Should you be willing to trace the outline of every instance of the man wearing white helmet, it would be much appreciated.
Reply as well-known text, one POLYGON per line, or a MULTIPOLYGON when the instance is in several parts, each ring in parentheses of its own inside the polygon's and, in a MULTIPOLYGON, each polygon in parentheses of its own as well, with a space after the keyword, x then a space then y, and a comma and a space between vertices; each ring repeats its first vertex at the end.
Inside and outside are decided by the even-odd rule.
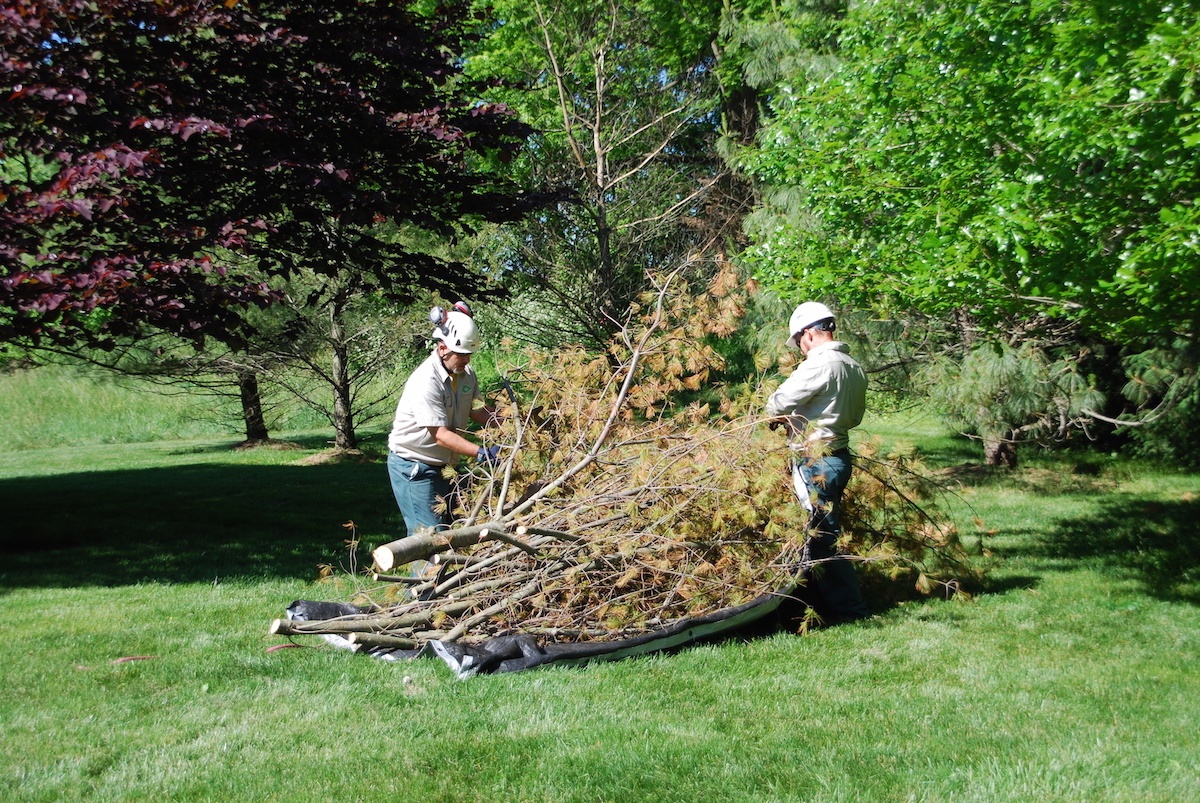
POLYGON ((499 446, 479 447, 463 435, 471 420, 482 425, 495 420, 495 409, 488 406, 474 407, 481 398, 476 375, 470 365, 471 355, 480 348, 479 330, 467 305, 460 301, 447 311, 437 306, 431 311, 436 347, 427 359, 409 375, 397 406, 388 442, 389 452, 387 463, 392 489, 410 535, 423 528, 436 528, 449 524, 449 512, 437 510, 450 493, 450 482, 443 474, 443 469, 460 455, 493 465, 499 461, 499 446))
POLYGON ((790 318, 788 345, 799 350, 805 358, 767 401, 766 414, 772 418, 771 428, 784 424, 789 435, 799 439, 793 444, 797 452, 794 468, 803 480, 798 487, 815 491, 809 537, 805 545, 805 566, 818 561, 810 576, 815 594, 811 600, 819 615, 828 622, 851 621, 869 616, 853 565, 838 553, 840 499, 853 471, 848 432, 861 423, 865 410, 867 377, 860 365, 850 355, 847 345, 834 339, 836 324, 832 310, 821 302, 800 303, 790 318))

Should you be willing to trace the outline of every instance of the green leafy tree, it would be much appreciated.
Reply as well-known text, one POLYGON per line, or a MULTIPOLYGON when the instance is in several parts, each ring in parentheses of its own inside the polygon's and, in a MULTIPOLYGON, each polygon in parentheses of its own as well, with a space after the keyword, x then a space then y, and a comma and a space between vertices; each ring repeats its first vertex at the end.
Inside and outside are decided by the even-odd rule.
POLYGON ((999 343, 1012 328, 1074 326, 1079 339, 1102 338, 1135 352, 1175 335, 1194 343, 1200 308, 1200 261, 1194 200, 1200 185, 1200 139, 1195 112, 1200 7, 1194 2, 1174 4, 984 0, 967 6, 883 1, 855 5, 836 32, 836 69, 776 88, 770 123, 744 164, 768 189, 772 214, 760 216, 750 257, 762 280, 785 293, 834 294, 844 306, 868 308, 883 318, 963 321, 999 343))
POLYGON ((1186 235, 1198 178, 1194 113, 1196 14, 1190 3, 1166 13, 1154 5, 1098 2, 1076 4, 984 2, 965 7, 885 2, 864 4, 847 17, 838 38, 839 68, 825 79, 775 95, 772 128, 748 166, 765 183, 789 192, 798 214, 780 217, 758 253, 762 273, 777 283, 833 287, 853 301, 944 316, 965 308, 985 323, 1043 314, 1066 316, 1102 332, 1142 334, 1194 328, 1200 302, 1181 288, 1194 286, 1200 266, 1186 235))

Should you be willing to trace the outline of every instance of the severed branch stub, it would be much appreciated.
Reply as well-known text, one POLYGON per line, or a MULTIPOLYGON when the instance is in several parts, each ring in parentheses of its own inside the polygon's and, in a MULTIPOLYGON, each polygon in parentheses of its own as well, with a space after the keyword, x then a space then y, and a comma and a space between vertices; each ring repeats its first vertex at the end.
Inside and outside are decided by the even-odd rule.
POLYGON ((503 533, 504 524, 496 522, 490 522, 485 524, 461 528, 452 532, 427 530, 379 546, 371 553, 375 564, 381 572, 387 572, 399 565, 417 560, 428 560, 438 553, 472 546, 486 540, 490 533, 496 534, 503 533))

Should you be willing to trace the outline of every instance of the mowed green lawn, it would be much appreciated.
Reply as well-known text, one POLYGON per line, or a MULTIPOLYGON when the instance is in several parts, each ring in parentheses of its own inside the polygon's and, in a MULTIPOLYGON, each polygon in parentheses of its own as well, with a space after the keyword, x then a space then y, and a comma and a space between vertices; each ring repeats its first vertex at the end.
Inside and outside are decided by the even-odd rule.
POLYGON ((459 681, 437 660, 392 664, 312 645, 267 652, 284 641, 266 632, 294 598, 339 599, 346 589, 316 582, 319 563, 348 565, 349 520, 363 541, 362 554, 401 529, 381 462, 303 463, 324 446, 321 433, 290 433, 301 449, 232 451, 232 437, 0 451, 0 800, 510 801, 1192 801, 1200 793, 1200 477, 1112 458, 1033 457, 1012 476, 980 470, 978 451, 927 417, 896 415, 864 427, 890 441, 916 445, 956 489, 947 502, 992 578, 986 591, 967 601, 926 600, 883 611, 872 621, 801 635, 777 634, 704 645, 671 654, 579 668, 555 668, 459 681))

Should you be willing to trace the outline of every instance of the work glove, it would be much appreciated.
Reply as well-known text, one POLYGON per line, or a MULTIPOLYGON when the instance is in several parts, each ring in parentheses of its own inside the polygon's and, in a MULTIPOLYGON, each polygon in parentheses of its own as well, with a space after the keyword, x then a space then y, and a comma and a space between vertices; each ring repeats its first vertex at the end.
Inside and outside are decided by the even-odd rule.
POLYGON ((500 464, 500 446, 493 445, 489 447, 479 447, 476 457, 478 462, 485 463, 490 466, 494 466, 500 464))

